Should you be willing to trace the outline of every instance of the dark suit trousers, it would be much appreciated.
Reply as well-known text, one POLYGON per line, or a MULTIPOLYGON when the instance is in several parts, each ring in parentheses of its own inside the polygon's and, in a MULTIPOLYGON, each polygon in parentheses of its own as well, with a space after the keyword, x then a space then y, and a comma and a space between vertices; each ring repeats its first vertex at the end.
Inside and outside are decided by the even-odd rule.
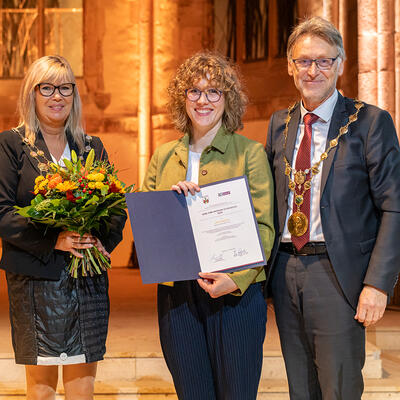
POLYGON ((365 331, 362 325, 354 319, 355 311, 346 300, 340 288, 328 257, 324 255, 320 256, 294 256, 280 251, 277 256, 272 282, 272 292, 277 321, 289 384, 290 396, 291 400, 360 400, 363 390, 363 380, 361 371, 365 360, 365 331))
POLYGON ((214 300, 198 286, 197 281, 176 282, 174 287, 158 285, 158 304, 160 339, 166 362, 172 375, 179 400, 256 400, 262 365, 266 318, 266 306, 260 283, 252 284, 242 296, 225 295, 214 300))

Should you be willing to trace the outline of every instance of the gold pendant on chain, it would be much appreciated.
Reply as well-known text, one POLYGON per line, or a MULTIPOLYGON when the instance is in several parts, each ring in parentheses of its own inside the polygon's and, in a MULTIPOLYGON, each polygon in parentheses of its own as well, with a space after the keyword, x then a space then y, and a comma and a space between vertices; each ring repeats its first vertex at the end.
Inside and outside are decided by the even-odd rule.
POLYGON ((294 178, 297 185, 302 185, 305 181, 306 175, 304 171, 298 170, 300 171, 296 171, 294 178))
POLYGON ((297 211, 290 216, 288 220, 288 229, 291 235, 297 237, 301 236, 305 234, 308 228, 308 220, 307 216, 303 213, 299 211, 297 211))

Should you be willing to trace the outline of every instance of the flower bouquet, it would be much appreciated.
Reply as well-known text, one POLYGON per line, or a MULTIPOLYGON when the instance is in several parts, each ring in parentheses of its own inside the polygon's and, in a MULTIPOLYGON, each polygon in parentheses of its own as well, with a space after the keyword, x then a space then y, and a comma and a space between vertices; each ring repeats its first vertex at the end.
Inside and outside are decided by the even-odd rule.
MULTIPOLYGON (((17 213, 24 217, 30 218, 32 222, 46 224, 52 227, 78 232, 81 236, 92 231, 99 231, 102 224, 109 230, 110 218, 115 215, 123 215, 126 206, 125 199, 125 193, 132 191, 133 185, 127 187, 118 179, 113 165, 106 161, 94 160, 95 152, 91 149, 84 165, 72 149, 71 154, 71 160, 63 159, 66 169, 54 163, 50 163, 50 171, 46 176, 40 175, 35 180, 34 192, 35 196, 30 205, 25 207, 15 206, 17 213)), ((68 268, 69 272, 74 278, 78 278, 78 270, 81 269, 81 276, 101 274, 101 270, 105 270, 111 267, 109 260, 94 246, 88 249, 79 250, 83 257, 72 256, 68 268)))

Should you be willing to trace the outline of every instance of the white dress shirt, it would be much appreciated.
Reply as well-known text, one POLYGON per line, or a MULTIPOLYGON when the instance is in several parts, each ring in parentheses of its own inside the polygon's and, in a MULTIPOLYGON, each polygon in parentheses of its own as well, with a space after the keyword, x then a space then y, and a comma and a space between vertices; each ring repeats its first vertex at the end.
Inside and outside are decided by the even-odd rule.
POLYGON ((61 156, 59 160, 55 160, 57 159, 51 154, 52 161, 56 164, 60 165, 61 167, 65 167, 64 161, 62 160, 66 159, 71 160, 71 155, 70 148, 68 142, 67 142, 62 155, 61 156))
MULTIPOLYGON (((326 143, 332 115, 338 98, 337 89, 333 94, 312 112, 320 118, 312 125, 311 156, 311 166, 320 160, 320 156, 326 150, 326 143)), ((323 161, 320 166, 320 172, 312 178, 310 192, 310 241, 315 242, 321 242, 325 241, 322 229, 320 214, 320 204, 321 174, 323 165, 323 161)), ((303 118, 305 114, 310 112, 306 110, 301 101, 301 121, 298 128, 292 163, 292 168, 294 168, 300 144, 304 135, 304 125, 303 118)), ((289 190, 288 203, 288 210, 282 238, 282 242, 291 242, 291 236, 288 230, 287 223, 289 218, 293 212, 293 192, 289 190)))

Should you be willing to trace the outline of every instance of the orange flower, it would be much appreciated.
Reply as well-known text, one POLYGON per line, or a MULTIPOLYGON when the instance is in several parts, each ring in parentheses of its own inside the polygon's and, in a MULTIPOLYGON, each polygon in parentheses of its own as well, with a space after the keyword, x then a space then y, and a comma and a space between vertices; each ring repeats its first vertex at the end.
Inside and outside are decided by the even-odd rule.
POLYGON ((57 173, 50 178, 48 185, 49 190, 50 189, 54 189, 58 184, 62 182, 62 177, 57 173))

